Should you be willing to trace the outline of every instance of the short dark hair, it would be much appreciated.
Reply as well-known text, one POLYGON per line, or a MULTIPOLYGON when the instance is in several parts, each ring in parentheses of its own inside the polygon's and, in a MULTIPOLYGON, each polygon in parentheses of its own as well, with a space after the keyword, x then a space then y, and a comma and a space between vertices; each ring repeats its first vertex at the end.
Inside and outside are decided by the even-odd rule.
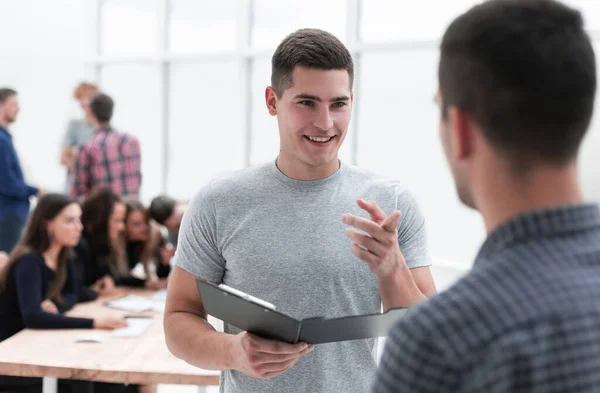
POLYGON ((596 73, 595 56, 589 37, 584 30, 582 17, 579 12, 553 0, 490 0, 474 7, 453 21, 443 36, 438 76, 444 117, 449 106, 455 106, 468 112, 480 125, 484 136, 498 153, 503 155, 519 167, 528 167, 535 162, 560 166, 568 163, 577 157, 580 145, 589 125, 593 110, 596 87, 596 73))
POLYGON ((295 66, 301 66, 323 70, 346 70, 350 78, 350 88, 353 88, 354 66, 351 54, 341 41, 330 33, 317 29, 300 29, 289 35, 280 43, 272 57, 272 64, 271 85, 280 99, 284 91, 293 84, 292 75, 295 66))
POLYGON ((110 122, 113 114, 114 102, 112 98, 106 94, 102 93, 98 93, 93 96, 90 103, 90 108, 92 112, 98 121, 102 123, 110 122))
POLYGON ((177 201, 170 197, 163 195, 155 197, 152 201, 150 205, 149 210, 150 217, 160 224, 163 225, 166 220, 173 214, 177 201))
POLYGON ((4 103, 6 100, 12 96, 17 95, 17 91, 13 90, 15 89, 7 88, 0 88, 0 103, 4 103))

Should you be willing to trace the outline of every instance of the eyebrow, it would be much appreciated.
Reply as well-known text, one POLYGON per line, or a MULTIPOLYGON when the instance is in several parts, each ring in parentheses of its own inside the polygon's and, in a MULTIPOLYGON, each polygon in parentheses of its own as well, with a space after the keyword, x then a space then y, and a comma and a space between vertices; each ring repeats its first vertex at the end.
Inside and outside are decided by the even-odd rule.
MULTIPOLYGON (((308 99, 313 100, 318 102, 322 102, 322 100, 318 97, 313 95, 305 94, 299 94, 294 97, 294 99, 308 99)), ((338 96, 340 97, 335 97, 330 100, 330 102, 349 101, 351 97, 345 96, 338 96)))

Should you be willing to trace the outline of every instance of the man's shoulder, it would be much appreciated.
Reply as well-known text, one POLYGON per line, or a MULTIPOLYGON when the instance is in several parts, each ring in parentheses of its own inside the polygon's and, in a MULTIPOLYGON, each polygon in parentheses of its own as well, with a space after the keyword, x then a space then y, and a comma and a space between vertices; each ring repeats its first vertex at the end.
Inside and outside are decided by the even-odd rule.
POLYGON ((235 192, 248 191, 248 189, 255 189, 259 185, 264 185, 264 179, 268 176, 269 170, 267 164, 262 164, 258 165, 255 165, 241 169, 233 170, 213 179, 210 183, 210 190, 214 193, 225 196, 230 193, 235 192))
POLYGON ((259 190, 264 189, 264 182, 265 178, 268 174, 268 167, 265 165, 256 165, 245 168, 231 171, 211 179, 208 183, 201 187, 194 197, 190 202, 190 206, 194 206, 199 204, 203 204, 208 200, 226 203, 238 197, 250 198, 259 190))
POLYGON ((494 317, 490 315, 485 306, 486 299, 476 277, 469 273, 450 288, 425 302, 413 307, 399 323, 395 326, 390 335, 397 340, 410 340, 416 342, 416 345, 423 344, 433 347, 438 351, 452 357, 467 355, 470 350, 475 350, 477 346, 486 341, 494 332, 485 328, 493 323, 494 317))
POLYGON ((7 132, 0 132, 0 145, 3 146, 3 147, 12 145, 12 140, 10 136, 7 132))
POLYGON ((352 165, 346 165, 346 178, 366 195, 375 195, 380 197, 395 196, 399 202, 400 206, 406 203, 411 203, 415 201, 412 193, 400 180, 388 177, 373 171, 352 165))
POLYGON ((117 129, 112 128, 112 135, 116 136, 118 138, 114 138, 120 143, 139 144, 139 138, 134 135, 130 133, 117 129))

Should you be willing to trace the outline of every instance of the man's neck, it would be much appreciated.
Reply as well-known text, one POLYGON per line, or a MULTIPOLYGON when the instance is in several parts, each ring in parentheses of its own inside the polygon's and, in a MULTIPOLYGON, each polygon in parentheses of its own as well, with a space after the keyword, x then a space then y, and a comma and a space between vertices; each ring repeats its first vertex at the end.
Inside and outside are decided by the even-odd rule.
POLYGON ((108 122, 104 123, 96 123, 95 129, 98 130, 104 130, 110 128, 110 123, 108 122))
POLYGON ((1 127, 6 130, 8 131, 8 128, 10 123, 5 119, 0 119, 0 127, 1 127))
POLYGON ((501 224, 518 215, 549 207, 580 203, 584 200, 577 178, 577 166, 573 164, 563 168, 544 167, 533 170, 524 175, 516 175, 505 172, 496 176, 486 176, 481 185, 477 203, 478 209, 483 216, 487 232, 491 232, 501 224))
POLYGON ((340 167, 339 159, 336 156, 334 160, 326 164, 318 166, 311 166, 298 160, 289 159, 281 154, 277 158, 276 163, 277 167, 283 174, 292 179, 306 181, 318 180, 326 178, 332 175, 338 171, 340 167))

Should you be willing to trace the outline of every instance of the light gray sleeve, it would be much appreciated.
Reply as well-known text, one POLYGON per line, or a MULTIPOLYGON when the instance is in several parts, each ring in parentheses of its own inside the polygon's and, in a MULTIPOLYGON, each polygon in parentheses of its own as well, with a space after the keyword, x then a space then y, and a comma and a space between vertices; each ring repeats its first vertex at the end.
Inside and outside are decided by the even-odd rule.
POLYGON ((211 197, 210 183, 194 197, 188 206, 182 220, 175 257, 175 264, 190 273, 200 278, 210 281, 221 283, 225 270, 225 261, 220 252, 217 245, 217 226, 214 202, 211 197))
POLYGON ((77 128, 77 124, 76 120, 70 120, 68 124, 66 132, 63 139, 62 146, 64 148, 69 148, 75 146, 77 143, 76 136, 77 128))
POLYGON ((414 268, 428 266, 432 265, 427 245, 427 238, 424 218, 416 200, 412 194, 407 190, 403 190, 398 193, 397 200, 397 209, 401 211, 402 215, 398 227, 398 241, 400 249, 405 258, 409 268, 414 268))

